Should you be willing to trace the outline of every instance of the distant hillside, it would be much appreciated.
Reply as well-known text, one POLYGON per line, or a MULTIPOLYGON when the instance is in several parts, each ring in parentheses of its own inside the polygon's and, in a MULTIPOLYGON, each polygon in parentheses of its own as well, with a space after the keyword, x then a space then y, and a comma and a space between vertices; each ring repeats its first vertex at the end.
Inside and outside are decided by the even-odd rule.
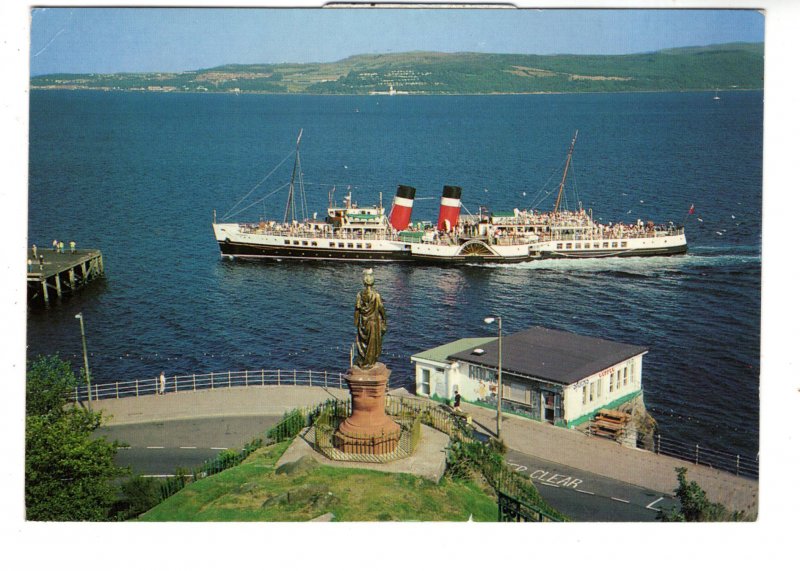
POLYGON ((628 55, 545 55, 413 52, 393 54, 353 56, 334 63, 229 65, 181 73, 60 74, 32 77, 32 89, 78 89, 264 93, 365 94, 393 91, 411 94, 468 94, 566 92, 666 91, 725 89, 763 89, 764 43, 736 43, 700 47, 691 47, 628 55))

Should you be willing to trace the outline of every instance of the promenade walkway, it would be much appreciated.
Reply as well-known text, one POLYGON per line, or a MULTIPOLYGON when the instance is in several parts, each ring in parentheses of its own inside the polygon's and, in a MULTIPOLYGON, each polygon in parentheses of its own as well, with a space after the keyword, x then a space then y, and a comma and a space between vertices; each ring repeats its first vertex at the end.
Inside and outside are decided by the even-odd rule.
MULTIPOLYGON (((628 448, 609 440, 506 414, 502 426, 503 439, 509 448, 550 461, 667 494, 672 494, 677 485, 676 467, 686 467, 689 480, 695 480, 705 490, 712 501, 721 503, 731 509, 745 511, 755 517, 758 510, 758 481, 663 455, 628 448)), ((239 415, 275 415, 303 406, 312 406, 331 398, 346 399, 349 395, 348 390, 317 387, 236 387, 195 392, 191 391, 128 398, 94 401, 95 409, 104 411, 109 425, 144 423, 176 419, 239 415)), ((462 404, 462 409, 472 416, 474 425, 482 432, 494 435, 496 424, 496 411, 469 404, 462 404)), ((412 396, 402 388, 391 392, 400 396, 412 396)))

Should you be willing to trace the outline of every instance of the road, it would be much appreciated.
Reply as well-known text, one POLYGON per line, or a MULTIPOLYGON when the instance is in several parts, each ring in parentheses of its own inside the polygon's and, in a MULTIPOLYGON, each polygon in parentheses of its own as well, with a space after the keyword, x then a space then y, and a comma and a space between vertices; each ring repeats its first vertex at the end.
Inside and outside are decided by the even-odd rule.
POLYGON ((635 522, 656 521, 659 509, 668 509, 679 506, 679 502, 671 496, 541 459, 509 449, 506 455, 506 460, 509 466, 517 471, 528 475, 546 501, 574 521, 589 522, 635 522))
MULTIPOLYGON (((101 427, 96 434, 126 444, 117 454, 117 465, 131 467, 133 473, 149 476, 172 476, 178 467, 189 468, 200 466, 205 460, 213 458, 222 450, 230 448, 238 449, 280 421, 282 417, 258 415, 204 418, 101 427)), ((548 461, 510 449, 505 456, 509 466, 529 476, 547 502, 574 521, 594 522, 609 521, 630 522, 655 521, 659 510, 678 506, 677 500, 664 494, 548 461)))
POLYGON ((216 417, 100 427, 95 434, 103 436, 108 440, 118 440, 126 446, 117 452, 116 463, 121 466, 130 466, 134 473, 150 476, 162 476, 173 475, 177 467, 190 468, 199 466, 206 460, 217 456, 221 450, 231 448, 240 449, 254 438, 262 436, 266 430, 281 420, 281 416, 259 416, 216 417))

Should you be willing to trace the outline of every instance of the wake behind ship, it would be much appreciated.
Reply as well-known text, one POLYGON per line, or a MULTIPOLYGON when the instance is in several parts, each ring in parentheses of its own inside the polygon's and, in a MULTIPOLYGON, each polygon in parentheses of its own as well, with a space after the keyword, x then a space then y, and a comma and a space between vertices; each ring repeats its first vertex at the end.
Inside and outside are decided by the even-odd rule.
POLYGON ((601 224, 580 206, 574 210, 562 208, 562 197, 578 132, 571 143, 553 211, 523 210, 501 213, 462 214, 461 187, 444 185, 437 223, 411 223, 416 188, 399 184, 388 217, 382 204, 360 207, 348 192, 341 205, 335 204, 331 190, 326 218, 320 220, 307 214, 305 192, 299 167, 300 131, 295 150, 295 160, 283 221, 263 220, 254 223, 224 222, 211 224, 222 255, 226 259, 303 260, 439 263, 450 264, 514 263, 551 258, 590 258, 684 254, 688 249, 683 227, 671 223, 658 225, 638 220, 632 224, 601 224), (302 216, 296 217, 298 205, 302 216))

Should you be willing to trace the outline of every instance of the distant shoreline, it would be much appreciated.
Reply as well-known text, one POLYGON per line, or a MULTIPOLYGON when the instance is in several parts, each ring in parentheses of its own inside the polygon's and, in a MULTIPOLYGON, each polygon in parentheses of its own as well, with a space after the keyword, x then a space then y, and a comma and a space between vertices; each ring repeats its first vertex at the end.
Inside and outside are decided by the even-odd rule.
POLYGON ((116 89, 89 87, 53 87, 29 86, 30 91, 95 92, 122 93, 165 94, 182 95, 188 94, 244 96, 251 95, 286 96, 346 97, 367 97, 384 98, 430 96, 503 96, 526 95, 562 95, 597 94, 654 93, 705 93, 718 92, 723 93, 764 91, 764 88, 732 88, 720 89, 710 88, 688 89, 639 90, 597 91, 549 91, 515 92, 465 93, 443 93, 429 92, 407 93, 398 95, 358 93, 322 93, 254 91, 241 92, 225 91, 200 91, 125 89, 116 89))

